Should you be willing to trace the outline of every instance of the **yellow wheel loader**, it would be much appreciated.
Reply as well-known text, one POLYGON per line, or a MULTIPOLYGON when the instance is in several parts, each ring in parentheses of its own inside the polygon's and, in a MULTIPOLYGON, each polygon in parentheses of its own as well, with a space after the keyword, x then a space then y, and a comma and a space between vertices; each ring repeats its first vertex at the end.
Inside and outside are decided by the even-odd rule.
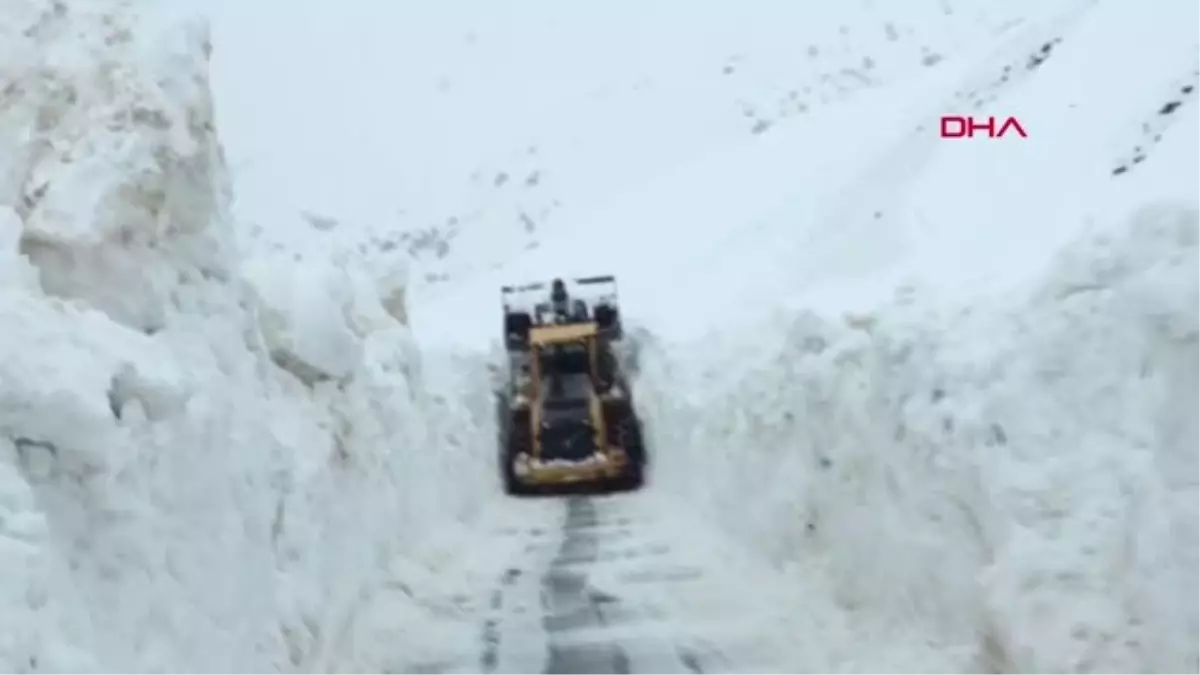
POLYGON ((623 337, 614 278, 609 276, 573 279, 574 293, 567 293, 567 283, 557 278, 550 284, 549 301, 519 302, 521 294, 545 294, 546 283, 502 287, 504 334, 509 364, 507 386, 497 394, 501 475, 506 492, 513 495, 562 492, 629 490, 641 488, 646 460, 642 436, 629 388, 612 347, 623 337))

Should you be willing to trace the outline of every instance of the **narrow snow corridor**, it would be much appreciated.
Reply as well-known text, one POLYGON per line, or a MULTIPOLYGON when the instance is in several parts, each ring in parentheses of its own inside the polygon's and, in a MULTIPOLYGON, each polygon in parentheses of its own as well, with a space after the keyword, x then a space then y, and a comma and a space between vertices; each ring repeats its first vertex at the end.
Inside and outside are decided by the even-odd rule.
POLYGON ((1197 0, 816 0, 767 6, 650 0, 633 3, 389 3, 376 0, 2 0, 0 25, 0 672, 269 672, 304 673, 1197 672, 1200 668, 1200 194, 1200 47, 1197 0), (506 352, 502 285, 612 275, 622 327, 618 344, 569 404, 522 392, 524 360, 506 352), (527 437, 546 441, 546 410, 563 413, 573 450, 646 448, 646 488, 628 494, 519 499, 506 495, 505 478, 544 456, 507 432, 528 412, 527 437), (1028 136, 945 138, 937 129, 946 115, 1019 119, 1028 136), (643 424, 631 436, 626 401, 643 424))

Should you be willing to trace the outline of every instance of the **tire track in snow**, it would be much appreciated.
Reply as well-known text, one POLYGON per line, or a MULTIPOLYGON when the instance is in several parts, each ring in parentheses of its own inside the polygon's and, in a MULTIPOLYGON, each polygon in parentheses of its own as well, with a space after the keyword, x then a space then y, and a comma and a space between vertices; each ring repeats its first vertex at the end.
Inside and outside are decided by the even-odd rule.
POLYGON ((629 657, 615 642, 578 643, 562 642, 554 639, 561 634, 584 629, 605 626, 607 622, 602 606, 619 600, 589 587, 586 569, 596 562, 599 554, 599 540, 594 528, 597 522, 594 505, 587 500, 571 499, 568 503, 568 510, 563 539, 557 556, 543 579, 544 596, 546 600, 543 627, 551 639, 546 673, 615 673, 619 675, 630 673, 629 657))
POLYGON ((680 623, 670 610, 654 600, 656 594, 676 592, 672 585, 704 582, 705 576, 701 569, 672 561, 673 548, 653 535, 650 523, 622 514, 625 501, 574 497, 565 501, 565 518, 556 539, 529 542, 526 552, 546 551, 550 560, 541 566, 532 560, 505 571, 491 597, 490 615, 483 623, 481 672, 606 673, 698 673, 730 669, 719 653, 681 642, 680 623), (536 623, 528 614, 536 607, 540 615, 536 623))

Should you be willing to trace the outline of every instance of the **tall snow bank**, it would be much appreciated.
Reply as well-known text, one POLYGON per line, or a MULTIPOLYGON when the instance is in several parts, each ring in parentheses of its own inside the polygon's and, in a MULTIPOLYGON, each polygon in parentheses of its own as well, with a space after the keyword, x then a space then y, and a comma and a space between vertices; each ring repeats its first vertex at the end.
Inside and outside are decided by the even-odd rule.
POLYGON ((436 661, 460 645, 470 627, 455 619, 455 579, 434 578, 490 491, 491 464, 473 456, 491 437, 490 414, 482 362, 420 356, 412 345, 394 280, 383 294, 348 261, 240 259, 229 218, 226 170, 214 125, 207 76, 208 41, 203 22, 163 14, 164 7, 112 0, 16 0, 0 9, 0 327, 0 566, 6 578, 0 600, 0 669, 16 672, 44 670, 173 671, 380 670, 436 661), (447 626, 441 634, 430 631, 435 615, 447 626), (456 490, 437 489, 452 476, 456 490), (435 384, 423 371, 446 377, 435 384))
POLYGON ((1063 252, 1047 277, 1025 296, 988 307, 931 308, 903 294, 880 311, 842 318, 781 312, 756 330, 691 350, 648 342, 641 351, 641 402, 656 452, 654 483, 708 509, 706 513, 794 572, 823 578, 843 608, 887 616, 898 626, 924 625, 932 643, 964 655, 961 668, 1027 672, 1196 670, 1197 666, 1197 379, 1197 213, 1194 206, 1155 202, 1087 235, 1063 252), (712 363, 699 373, 688 363, 712 363))
POLYGON ((21 248, 39 268, 43 287, 51 294, 84 299, 117 321, 150 332, 162 326, 172 306, 187 302, 188 288, 201 278, 228 278, 232 264, 229 229, 221 210, 228 197, 220 147, 214 134, 207 76, 195 66, 210 50, 206 31, 198 24, 147 26, 149 19, 129 11, 113 12, 111 3, 59 3, 23 1, 5 9, 17 21, 7 21, 1 77, 5 83, 0 119, 4 129, 1 200, 15 208, 25 222, 21 248))

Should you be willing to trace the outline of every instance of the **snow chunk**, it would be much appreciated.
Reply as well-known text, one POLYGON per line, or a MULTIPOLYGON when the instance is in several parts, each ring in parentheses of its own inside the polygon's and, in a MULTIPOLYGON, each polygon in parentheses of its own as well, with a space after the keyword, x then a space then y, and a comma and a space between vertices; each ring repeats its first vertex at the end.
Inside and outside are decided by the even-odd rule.
POLYGON ((55 295, 82 299, 119 321, 143 330, 160 329, 180 301, 179 289, 207 278, 228 278, 231 268, 229 229, 219 216, 228 191, 220 166, 224 160, 214 130, 206 63, 208 36, 203 24, 178 22, 141 31, 151 19, 106 2, 70 4, 24 0, 13 11, 20 20, 1 41, 7 46, 1 77, 8 105, 0 106, 0 148, 7 160, 0 168, 0 204, 14 209, 23 219, 22 249, 38 268, 44 288, 55 295))
POLYGON ((244 273, 259 307, 259 325, 273 360, 307 384, 348 377, 363 360, 366 352, 364 340, 378 331, 393 331, 407 324, 404 270, 392 270, 376 275, 337 259, 314 259, 298 253, 278 251, 257 256, 244 265, 244 273))
POLYGON ((73 449, 94 455, 93 460, 101 462, 117 431, 116 421, 126 405, 136 400, 154 420, 180 412, 188 391, 182 375, 173 369, 170 355, 148 336, 114 324, 97 312, 58 302, 48 304, 23 295, 0 301, 0 319, 8 328, 0 334, 0 352, 21 356, 0 362, 0 432, 13 438, 29 438, 63 450, 73 449))
POLYGON ((325 261, 297 261, 283 253, 247 261, 244 272, 260 303, 260 325, 274 361, 307 384, 329 379, 339 379, 349 375, 362 359, 362 342, 347 322, 347 311, 354 297, 351 281, 344 271, 325 261))
POLYGON ((0 204, 0 289, 7 287, 28 291, 39 290, 37 272, 30 264, 28 259, 19 252, 19 242, 23 227, 20 217, 12 208, 0 204))

